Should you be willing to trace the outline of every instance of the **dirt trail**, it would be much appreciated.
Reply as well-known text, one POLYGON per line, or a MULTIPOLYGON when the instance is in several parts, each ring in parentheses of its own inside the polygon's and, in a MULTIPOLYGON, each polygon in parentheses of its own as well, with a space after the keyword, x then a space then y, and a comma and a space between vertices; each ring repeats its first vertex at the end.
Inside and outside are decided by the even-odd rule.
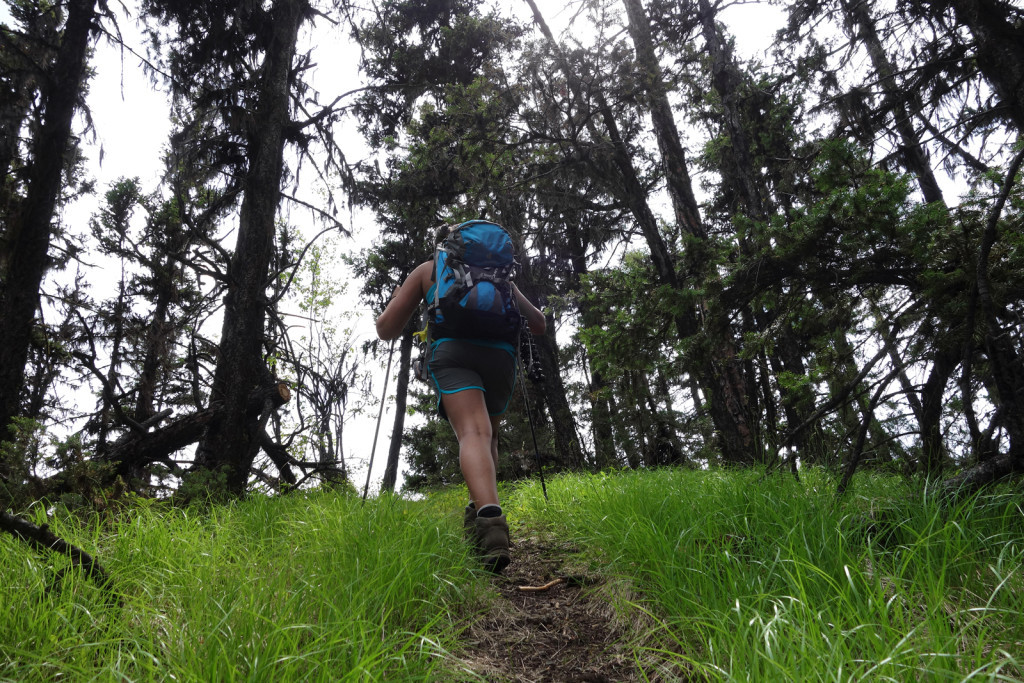
MULTIPOLYGON (((630 634, 637 631, 618 617, 611 603, 617 587, 608 583, 609 579, 571 566, 575 548, 523 531, 513 532, 512 563, 503 574, 491 579, 498 594, 492 606, 465 635, 470 648, 462 654, 466 667, 492 682, 537 683, 585 683, 645 681, 636 665, 629 643, 630 634), (522 590, 522 586, 538 588, 553 583, 542 590, 522 590)), ((646 680, 663 680, 657 676, 646 680)))

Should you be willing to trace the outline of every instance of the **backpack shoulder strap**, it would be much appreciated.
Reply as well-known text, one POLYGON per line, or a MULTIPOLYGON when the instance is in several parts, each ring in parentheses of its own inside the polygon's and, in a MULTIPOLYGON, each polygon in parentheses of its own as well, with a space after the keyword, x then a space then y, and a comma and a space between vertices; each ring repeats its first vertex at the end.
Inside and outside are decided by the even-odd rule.
POLYGON ((440 255, 443 250, 443 245, 438 243, 433 256, 433 266, 431 269, 431 280, 433 284, 434 294, 433 301, 428 303, 428 309, 433 309, 439 307, 439 295, 440 283, 437 276, 437 271, 440 261, 440 255))

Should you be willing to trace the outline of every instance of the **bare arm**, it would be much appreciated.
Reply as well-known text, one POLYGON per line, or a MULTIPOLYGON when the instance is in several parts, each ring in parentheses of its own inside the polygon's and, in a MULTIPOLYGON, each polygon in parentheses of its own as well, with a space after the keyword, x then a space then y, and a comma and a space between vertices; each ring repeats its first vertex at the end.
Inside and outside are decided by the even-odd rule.
POLYGON ((521 313, 526 317, 530 331, 536 335, 541 335, 545 333, 546 329, 546 320, 544 314, 525 297, 513 283, 513 290, 521 313))
POLYGON ((384 340, 394 339, 401 335, 403 329, 417 309, 424 295, 424 282, 429 282, 431 266, 430 261, 421 264, 408 276, 403 284, 395 289, 390 300, 385 309, 376 320, 376 330, 379 337, 384 340))

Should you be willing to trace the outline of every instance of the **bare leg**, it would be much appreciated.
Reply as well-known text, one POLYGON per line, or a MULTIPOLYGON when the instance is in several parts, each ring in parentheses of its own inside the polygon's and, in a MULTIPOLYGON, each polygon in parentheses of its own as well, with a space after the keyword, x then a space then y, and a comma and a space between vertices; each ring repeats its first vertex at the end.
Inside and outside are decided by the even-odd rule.
POLYGON ((491 430, 492 434, 490 448, 490 454, 496 471, 497 471, 498 461, 498 437, 500 426, 500 416, 490 416, 491 430))
POLYGON ((499 504, 496 483, 497 439, 495 430, 497 417, 492 419, 488 415, 482 390, 468 389, 453 394, 442 394, 441 398, 447 415, 458 439, 460 466, 469 491, 470 497, 478 509, 487 504, 499 504))

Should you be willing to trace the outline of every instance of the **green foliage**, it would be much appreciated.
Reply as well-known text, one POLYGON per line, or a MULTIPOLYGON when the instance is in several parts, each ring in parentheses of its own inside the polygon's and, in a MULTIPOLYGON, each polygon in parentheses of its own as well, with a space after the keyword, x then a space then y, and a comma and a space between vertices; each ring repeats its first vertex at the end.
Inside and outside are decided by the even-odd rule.
POLYGON ((55 437, 41 422, 25 418, 14 418, 11 431, 12 438, 0 444, 0 470, 6 475, 0 486, 0 509, 25 510, 41 500, 72 510, 92 510, 101 509, 123 498, 125 491, 124 482, 115 477, 113 464, 91 457, 80 435, 72 434, 62 439, 55 437))
POLYGON ((28 418, 16 417, 8 427, 8 433, 0 436, 0 473, 4 474, 0 482, 0 508, 6 509, 10 508, 19 509, 33 500, 35 492, 30 485, 31 478, 42 458, 42 450, 46 429, 42 423, 28 418))
POLYGON ((182 505, 195 504, 193 505, 223 503, 232 498, 231 494, 228 490, 228 468, 224 467, 197 469, 189 472, 183 479, 174 493, 175 500, 182 505))
POLYGON ((352 324, 355 316, 346 306, 350 294, 348 284, 333 273, 333 266, 339 259, 337 242, 329 237, 323 237, 305 248, 304 257, 293 273, 281 276, 282 307, 299 313, 282 313, 288 320, 297 319, 288 329, 278 329, 272 368, 278 380, 287 381, 293 390, 292 400, 281 408, 279 433, 291 456, 303 462, 321 462, 325 468, 319 475, 339 486, 349 485, 347 468, 342 451, 344 426, 352 414, 360 409, 367 399, 360 392, 352 391, 364 378, 354 347, 352 324))
MULTIPOLYGON (((525 262, 520 283, 531 298, 553 309, 549 376, 538 411, 565 403, 556 430, 576 414, 586 440, 608 444, 593 463, 651 465, 654 445, 672 439, 692 458, 712 460, 734 415, 761 448, 810 418, 800 461, 840 464, 851 456, 862 426, 871 427, 864 452, 908 471, 917 468, 923 433, 933 426, 954 464, 1009 451, 1006 434, 1022 420, 994 389, 1003 376, 985 341, 1007 338, 1012 372, 1019 368, 1024 272, 1023 194, 1019 178, 995 227, 997 238, 984 266, 991 279, 990 305, 978 311, 978 250, 1019 131, 1003 123, 1006 104, 972 57, 973 28, 918 2, 877 17, 879 46, 866 44, 871 27, 846 3, 793 2, 772 64, 734 60, 730 37, 721 30, 724 62, 711 54, 713 25, 686 3, 644 2, 665 82, 653 83, 614 4, 583 3, 568 33, 550 43, 481 0, 377 2, 367 14, 341 7, 363 52, 360 68, 367 81, 351 109, 375 156, 340 176, 358 178, 351 200, 373 211, 381 234, 371 250, 345 256, 362 283, 362 308, 379 309, 397 283, 429 255, 436 224, 486 214, 523 234, 525 262), (685 233, 662 193, 670 170, 701 182, 700 237, 685 233), (971 192, 924 205, 918 196, 922 172, 939 163, 971 192), (668 265, 659 275, 635 233, 658 223, 647 244, 665 241, 668 265), (652 143, 669 122, 687 133, 678 157, 652 143), (942 414, 929 426, 920 406, 927 385, 942 414), (926 169, 910 162, 917 135, 926 169), (671 111, 655 111, 654 100, 669 92, 671 111), (890 356, 863 373, 878 348, 890 356), (868 62, 836 62, 866 49, 868 62), (879 49, 895 74, 879 74, 879 49)), ((171 143, 167 187, 147 196, 135 178, 117 181, 96 218, 90 247, 120 259, 126 274, 118 298, 92 306, 85 295, 64 298, 74 330, 37 327, 30 362, 40 382, 7 393, 38 406, 68 377, 87 343, 110 384, 78 444, 70 440, 57 452, 29 422, 4 455, 0 473, 26 483, 37 465, 57 469, 87 489, 103 469, 81 464, 129 427, 120 414, 141 423, 161 409, 204 406, 217 342, 203 325, 228 279, 218 223, 235 210, 254 139, 260 64, 274 40, 278 9, 292 7, 312 21, 307 3, 252 4, 147 0, 140 13, 149 18, 158 67, 173 77, 176 129, 171 143)), ((316 322, 294 348, 283 324, 272 326, 266 361, 305 394, 291 445, 295 455, 312 450, 322 462, 339 462, 341 425, 358 376, 332 316, 353 292, 335 284, 330 250, 314 244, 294 282, 291 303, 316 322)), ((4 120, 12 120, 0 204, 15 206, 25 187, 27 141, 38 127, 38 76, 53 60, 62 8, 47 2, 9 2, 20 29, 3 32, 4 120)), ((459 480, 454 443, 446 424, 431 422, 407 435, 415 487, 459 480)), ((302 80, 309 60, 296 61, 292 94, 304 117, 284 133, 305 152, 312 130, 342 117, 335 104, 317 112, 318 95, 302 80)), ((526 422, 512 410, 502 477, 522 476, 526 422)), ((296 232, 283 229, 272 303, 287 284, 296 232)), ((186 498, 220 486, 213 474, 185 485, 186 498)), ((50 262, 64 265, 80 248, 69 243, 50 250, 50 262)), ((346 146, 340 142, 316 168, 336 170, 346 146)), ((47 427, 54 417, 37 407, 29 413, 47 427)), ((542 429, 542 452, 560 432, 542 429)), ((45 291, 51 304, 66 293, 45 291)))
POLYGON ((517 33, 513 24, 494 13, 483 14, 480 0, 460 0, 444 3, 426 3, 405 0, 386 4, 373 21, 363 23, 358 29, 358 35, 365 52, 362 68, 368 77, 386 87, 369 90, 355 109, 371 146, 378 147, 386 140, 393 140, 412 119, 417 104, 426 96, 436 96, 448 84, 467 84, 477 78, 484 65, 506 49, 517 33))
POLYGON ((666 355, 665 349, 675 344, 674 317, 680 310, 693 305, 699 296, 699 292, 688 290, 682 291, 658 284, 650 259, 644 253, 632 252, 626 256, 621 267, 607 271, 591 273, 585 279, 584 301, 590 306, 602 312, 601 317, 580 331, 580 337, 586 346, 592 363, 602 372, 612 376, 628 370, 647 370, 654 366, 655 362, 666 355))

